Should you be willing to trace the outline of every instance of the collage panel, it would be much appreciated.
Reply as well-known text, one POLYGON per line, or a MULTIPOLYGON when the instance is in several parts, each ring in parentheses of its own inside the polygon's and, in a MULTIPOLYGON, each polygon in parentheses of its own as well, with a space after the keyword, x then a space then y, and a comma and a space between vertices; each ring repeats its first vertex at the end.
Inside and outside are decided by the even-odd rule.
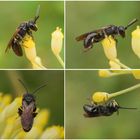
POLYGON ((0 90, 1 88, 0 95, 0 138, 3 139, 64 139, 64 72, 61 70, 49 71, 51 70, 43 71, 31 71, 15 70, 11 71, 7 70, 0 71, 1 78, 0 90))
POLYGON ((0 64, 0 68, 5 69, 50 69, 62 69, 64 66, 64 46, 63 42, 64 36, 64 1, 0 1, 0 15, 2 18, 0 25, 1 34, 0 41, 1 52, 0 59, 1 59, 0 64))
POLYGON ((127 69, 132 68, 140 68, 138 60, 140 55, 139 46, 140 35, 139 24, 140 14, 139 16, 140 9, 139 11, 140 1, 67 1, 66 4, 66 47, 67 45, 66 54, 66 68, 71 69, 110 69, 108 68, 114 69, 118 69, 123 68, 127 69))
POLYGON ((140 70, 118 70, 114 71, 106 70, 77 70, 71 71, 73 70, 67 70, 66 73, 66 115, 65 119, 66 125, 66 139, 135 139, 140 138, 139 130, 140 128, 139 123, 140 119, 139 114, 140 116, 139 108, 140 104, 139 100, 140 96, 139 92, 140 86, 139 80, 140 78, 140 70))

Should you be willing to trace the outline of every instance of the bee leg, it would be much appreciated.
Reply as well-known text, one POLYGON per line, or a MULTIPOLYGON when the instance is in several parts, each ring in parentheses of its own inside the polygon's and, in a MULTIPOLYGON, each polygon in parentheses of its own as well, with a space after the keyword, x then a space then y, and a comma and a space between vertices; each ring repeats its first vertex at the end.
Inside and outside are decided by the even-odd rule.
POLYGON ((22 107, 20 108, 18 108, 18 112, 19 116, 21 116, 23 111, 22 112, 22 107))
POLYGON ((112 34, 112 36, 116 43, 118 43, 118 41, 112 34))
POLYGON ((27 32, 29 36, 31 36, 33 40, 34 40, 34 39, 33 35, 31 31, 29 31, 27 32))
POLYGON ((35 112, 36 111, 36 107, 34 107, 33 112, 35 112))
POLYGON ((38 113, 34 112, 33 113, 33 117, 35 118, 38 113))

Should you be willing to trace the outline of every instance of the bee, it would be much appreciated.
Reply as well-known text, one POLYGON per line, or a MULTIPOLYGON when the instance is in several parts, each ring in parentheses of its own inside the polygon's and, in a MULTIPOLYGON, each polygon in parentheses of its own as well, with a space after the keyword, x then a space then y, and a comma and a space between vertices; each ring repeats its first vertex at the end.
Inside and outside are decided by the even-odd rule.
POLYGON ((83 42, 85 51, 90 49, 92 48, 94 43, 97 43, 103 40, 103 38, 104 40, 106 36, 110 36, 111 35, 117 42, 117 39, 113 36, 118 35, 119 35, 123 38, 125 38, 125 32, 129 26, 133 25, 134 23, 138 21, 137 19, 133 19, 128 25, 124 27, 124 26, 109 25, 105 27, 103 27, 99 29, 86 33, 83 34, 77 37, 76 38, 77 41, 82 41, 83 39, 84 43, 83 42))
POLYGON ((17 29, 16 30, 9 42, 6 49, 5 50, 5 54, 9 49, 13 48, 12 49, 17 56, 23 56, 22 46, 23 40, 23 39, 26 35, 27 34, 33 38, 32 30, 33 31, 37 31, 38 29, 36 24, 36 20, 37 21, 39 17, 40 5, 39 5, 37 9, 36 14, 33 20, 32 20, 25 22, 21 23, 17 29))
POLYGON ((94 105, 96 104, 89 105, 85 104, 83 107, 83 108, 85 112, 84 116, 87 117, 94 117, 105 116, 109 116, 113 115, 113 113, 117 112, 118 115, 119 113, 119 109, 138 109, 136 108, 130 108, 118 106, 120 105, 114 100, 109 101, 108 103, 100 105, 94 105))
POLYGON ((35 98, 34 94, 40 89, 46 86, 46 84, 42 85, 35 90, 31 93, 28 92, 28 90, 23 82, 23 80, 22 82, 19 78, 19 81, 23 86, 25 88, 26 92, 23 96, 22 102, 22 106, 19 108, 18 109, 18 113, 21 118, 21 123, 22 127, 25 132, 29 132, 31 129, 33 124, 34 118, 35 118, 37 114, 36 109, 36 105, 35 98))

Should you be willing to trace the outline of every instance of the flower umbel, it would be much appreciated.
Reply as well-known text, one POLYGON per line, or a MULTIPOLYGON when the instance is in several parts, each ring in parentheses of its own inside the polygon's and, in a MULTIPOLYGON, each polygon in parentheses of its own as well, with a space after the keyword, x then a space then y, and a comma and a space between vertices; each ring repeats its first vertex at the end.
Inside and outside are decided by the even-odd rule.
POLYGON ((0 96, 0 127, 0 138, 7 139, 9 138, 14 139, 14 138, 19 139, 32 139, 36 138, 37 139, 41 138, 60 139, 64 138, 64 131, 63 127, 59 126, 54 126, 47 128, 46 127, 47 124, 49 119, 50 114, 48 110, 47 109, 43 109, 38 112, 38 114, 34 120, 33 126, 31 130, 28 132, 24 132, 21 125, 20 118, 17 113, 18 109, 21 105, 22 99, 21 97, 17 97, 11 104, 9 99, 5 102, 3 99, 8 97, 10 95, 5 95, 1 93, 0 96))

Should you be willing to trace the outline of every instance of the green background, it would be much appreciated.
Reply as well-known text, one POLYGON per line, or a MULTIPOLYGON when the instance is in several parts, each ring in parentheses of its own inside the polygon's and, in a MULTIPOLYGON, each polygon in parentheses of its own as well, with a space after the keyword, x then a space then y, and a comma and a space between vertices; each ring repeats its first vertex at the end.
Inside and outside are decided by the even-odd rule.
POLYGON ((48 71, 50 70, 44 71, 19 71, 2 71, 1 69, 0 74, 1 75, 0 82, 0 91, 6 94, 7 93, 8 95, 8 93, 12 95, 13 99, 18 96, 21 96, 26 93, 24 88, 18 80, 19 79, 20 79, 24 82, 27 87, 29 92, 31 93, 36 89, 42 85, 46 83, 46 87, 45 87, 41 89, 35 94, 36 98, 36 102, 37 106, 38 107, 42 109, 48 109, 50 112, 50 117, 48 126, 53 125, 64 125, 64 72, 60 70, 58 71, 48 71))
POLYGON ((79 139, 84 139, 82 138, 89 139, 87 138, 106 139, 113 139, 117 138, 120 139, 129 139, 140 138, 140 132, 139 134, 140 126, 140 89, 137 89, 132 91, 127 94, 122 95, 115 98, 119 105, 123 107, 135 107, 138 109, 136 110, 124 110, 120 109, 119 111, 119 115, 118 116, 116 112, 111 116, 106 117, 86 118, 82 115, 84 114, 83 105, 89 103, 89 100, 87 100, 93 93, 99 91, 111 93, 119 91, 127 88, 139 83, 139 80, 137 80, 131 75, 123 75, 114 77, 106 78, 102 78, 98 76, 98 71, 94 70, 94 71, 87 70, 83 71, 76 70, 78 71, 70 71, 70 70, 66 72, 66 138, 79 139))
POLYGON ((98 29, 107 25, 113 24, 118 26, 121 25, 126 26, 129 22, 135 18, 139 19, 139 21, 134 25, 129 28, 126 32, 126 37, 127 38, 123 39, 119 36, 116 37, 118 40, 117 48, 118 56, 121 62, 132 68, 140 68, 140 65, 138 57, 132 52, 131 43, 131 32, 136 29, 136 25, 139 25, 140 21, 140 2, 136 2, 130 1, 132 2, 122 1, 112 1, 105 2, 107 1, 78 2, 66 2, 66 48, 67 46, 66 53, 66 59, 67 65, 66 63, 67 68, 109 68, 108 61, 104 54, 103 49, 101 43, 96 43, 93 47, 92 49, 87 52, 83 52, 83 42, 78 42, 74 39, 78 36, 84 33, 98 29))
MULTIPOLYGON (((40 5, 40 17, 37 22, 38 30, 37 32, 33 32, 34 39, 36 44, 37 54, 42 59, 43 65, 47 67, 48 68, 61 68, 61 66, 53 54, 51 50, 51 33, 56 30, 57 25, 58 26, 63 29, 62 30, 63 34, 64 32, 64 2, 62 1, 54 1, 43 2, 39 1, 37 2, 33 1, 19 2, 21 1, 11 2, 5 2, 1 1, 0 4, 0 15, 1 19, 0 26, 0 68, 31 68, 31 65, 25 56, 21 57, 16 56, 12 50, 12 49, 6 54, 5 55, 5 50, 9 41, 19 24, 25 21, 31 20, 35 16, 36 10, 38 5, 40 5)), ((62 49, 61 56, 63 59, 63 51, 62 49)))

